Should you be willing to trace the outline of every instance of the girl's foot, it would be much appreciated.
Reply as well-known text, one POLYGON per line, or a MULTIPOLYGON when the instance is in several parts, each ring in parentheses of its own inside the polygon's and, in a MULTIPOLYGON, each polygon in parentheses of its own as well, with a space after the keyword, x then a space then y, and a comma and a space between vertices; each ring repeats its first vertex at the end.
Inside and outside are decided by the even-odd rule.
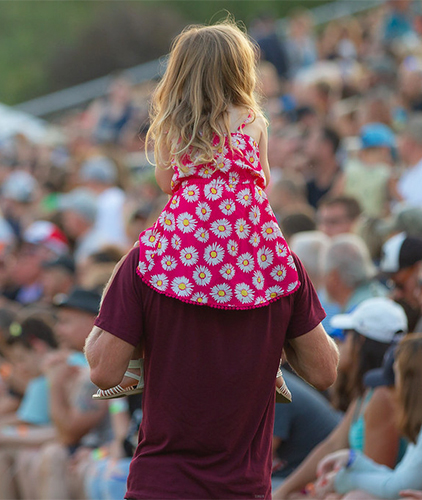
POLYGON ((123 378, 120 384, 111 388, 103 390, 99 389, 96 394, 91 397, 98 400, 119 398, 124 396, 128 396, 136 394, 142 393, 144 389, 143 366, 144 359, 134 359, 129 362, 128 369, 125 373, 123 378))
POLYGON ((292 401, 292 396, 290 391, 288 388, 286 383, 283 378, 281 369, 279 369, 276 376, 276 402, 279 403, 291 403, 292 401))

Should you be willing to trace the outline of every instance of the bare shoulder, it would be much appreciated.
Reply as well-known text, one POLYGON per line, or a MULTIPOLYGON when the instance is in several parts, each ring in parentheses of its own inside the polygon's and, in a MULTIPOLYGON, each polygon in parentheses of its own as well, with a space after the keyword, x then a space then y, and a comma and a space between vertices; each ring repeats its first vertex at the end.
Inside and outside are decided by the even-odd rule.
POLYGON ((374 391, 364 411, 365 419, 370 419, 379 422, 385 421, 391 419, 389 418, 394 418, 395 410, 395 400, 393 390, 387 387, 377 387, 374 391))
POLYGON ((247 123, 243 129, 244 133, 249 135, 259 144, 263 138, 266 138, 267 134, 267 123, 265 117, 260 113, 255 116, 255 118, 249 123, 247 123))

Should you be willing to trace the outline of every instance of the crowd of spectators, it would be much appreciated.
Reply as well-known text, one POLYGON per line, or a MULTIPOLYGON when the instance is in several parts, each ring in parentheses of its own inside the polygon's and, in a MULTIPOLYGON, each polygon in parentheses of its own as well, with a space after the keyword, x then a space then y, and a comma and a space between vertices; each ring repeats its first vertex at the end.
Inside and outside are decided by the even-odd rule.
MULTIPOLYGON (((365 491, 344 498, 372 498, 378 491, 349 479, 349 491, 334 480, 317 481, 318 461, 341 448, 353 448, 395 473, 408 466, 406 447, 422 468, 421 437, 417 438, 422 421, 421 406, 406 407, 418 429, 404 432, 395 417, 404 385, 395 388, 391 353, 399 334, 422 331, 422 11, 415 0, 394 0, 354 17, 346 17, 316 28, 309 10, 297 10, 290 15, 285 34, 277 33, 275 21, 265 14, 252 23, 249 30, 260 48, 259 84, 269 128, 269 158, 272 178, 267 193, 284 235, 305 266, 326 311, 325 328, 338 342, 341 358, 337 383, 327 394, 321 394, 285 369, 285 377, 294 397, 291 405, 276 405, 273 444, 273 484, 276 498, 338 498, 357 488, 365 491), (374 384, 364 374, 383 365, 390 378, 374 384)), ((150 86, 139 90, 122 74, 113 76, 108 95, 90 104, 87 109, 62 116, 57 124, 61 134, 34 144, 22 133, 0 142, 0 499, 121 499, 142 413, 139 396, 107 402, 91 400, 96 389, 90 381, 83 346, 98 311, 102 292, 116 263, 132 247, 141 231, 153 223, 168 199, 155 184, 153 169, 144 152, 150 86)), ((397 498, 404 488, 422 489, 409 475, 406 484, 392 481, 378 493, 383 498, 397 498)), ((408 492, 408 498, 422 498, 422 493, 408 492)))

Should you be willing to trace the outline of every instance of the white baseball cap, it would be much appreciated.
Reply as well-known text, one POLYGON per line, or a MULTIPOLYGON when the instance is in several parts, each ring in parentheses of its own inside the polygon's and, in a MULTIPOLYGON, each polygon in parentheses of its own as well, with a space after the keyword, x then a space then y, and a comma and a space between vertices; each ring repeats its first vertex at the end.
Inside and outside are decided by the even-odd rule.
POLYGON ((401 335, 407 332, 408 328, 407 317, 402 307, 390 299, 383 297, 376 297, 365 300, 361 303, 349 314, 342 314, 333 316, 330 322, 331 327, 346 330, 355 330, 360 334, 370 339, 383 343, 390 343, 394 340, 399 339, 401 335))

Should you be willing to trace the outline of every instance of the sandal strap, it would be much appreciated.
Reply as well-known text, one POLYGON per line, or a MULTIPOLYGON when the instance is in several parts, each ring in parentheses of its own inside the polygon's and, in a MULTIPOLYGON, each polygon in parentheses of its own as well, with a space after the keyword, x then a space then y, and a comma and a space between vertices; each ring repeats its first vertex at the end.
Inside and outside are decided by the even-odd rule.
POLYGON ((129 371, 126 371, 124 375, 130 378, 137 380, 139 382, 143 379, 143 375, 138 375, 129 371))
POLYGON ((137 368, 142 369, 144 360, 143 358, 139 359, 132 359, 129 361, 128 368, 137 368))

